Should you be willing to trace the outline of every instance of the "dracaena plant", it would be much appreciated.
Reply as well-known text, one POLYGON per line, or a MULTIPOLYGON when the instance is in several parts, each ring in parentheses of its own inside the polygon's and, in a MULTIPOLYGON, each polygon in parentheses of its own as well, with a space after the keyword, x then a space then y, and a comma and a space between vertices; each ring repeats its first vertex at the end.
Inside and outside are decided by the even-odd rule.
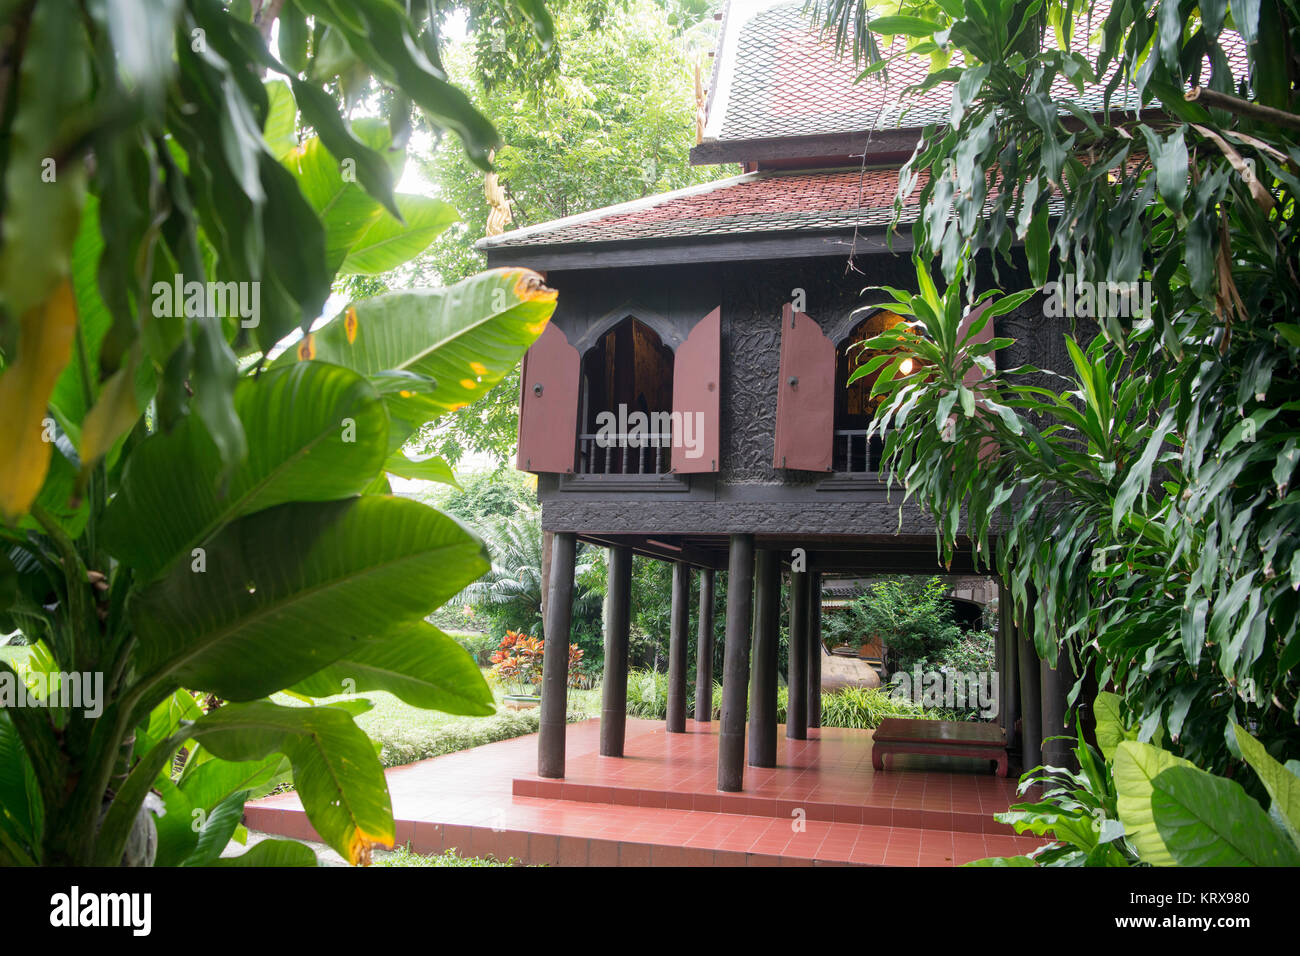
MULTIPOLYGON (((903 48, 945 54, 919 87, 952 82, 952 122, 924 130, 916 154, 900 176, 900 192, 921 191, 914 246, 928 276, 932 259, 952 284, 942 297, 923 284, 914 322, 886 333, 873 347, 898 349, 930 365, 925 375, 882 377, 880 423, 891 424, 886 466, 938 520, 940 546, 950 555, 964 510, 976 559, 1009 581, 1015 618, 1029 625, 1040 657, 1071 656, 1079 669, 1118 694, 1145 747, 1162 738, 1171 753, 1210 773, 1182 781, 1209 794, 1228 775, 1260 799, 1265 784, 1247 771, 1234 727, 1250 727, 1267 753, 1284 764, 1300 753, 1300 498, 1293 486, 1300 450, 1297 234, 1294 225, 1300 146, 1295 49, 1300 23, 1287 4, 1187 3, 945 0, 902 4, 898 18, 877 26, 909 38, 903 48), (1048 279, 1095 285, 1140 283, 1150 307, 1078 312, 1067 365, 1035 380, 989 360, 995 350, 961 334, 960 316, 972 297, 955 290, 963 264, 978 253, 1014 266, 1003 278, 1052 294, 1048 279)), ((822 23, 839 30, 873 31, 857 0, 815 2, 822 23)))
MULTIPOLYGON (((449 481, 444 462, 408 460, 400 448, 423 425, 482 396, 512 368, 549 319, 556 296, 529 270, 492 270, 443 289, 419 289, 351 302, 322 324, 316 321, 336 276, 383 273, 413 257, 456 218, 442 202, 391 191, 403 163, 401 105, 386 118, 345 122, 335 98, 340 75, 394 86, 482 158, 493 141, 490 125, 440 76, 424 4, 288 2, 280 6, 280 58, 269 53, 261 5, 173 0, 145 18, 131 2, 4 4, 2 199, 0 238, 0 634, 17 633, 0 651, 0 864, 215 863, 238 826, 244 800, 290 776, 319 835, 353 863, 393 840, 391 805, 375 747, 353 721, 365 702, 283 707, 268 696, 284 689, 305 702, 346 692, 384 689, 415 705, 464 714, 490 714, 493 698, 472 660, 424 617, 490 567, 484 543, 461 524, 418 502, 390 495, 386 474, 449 481)), ((312 863, 311 851, 289 841, 266 841, 236 863, 312 863)))

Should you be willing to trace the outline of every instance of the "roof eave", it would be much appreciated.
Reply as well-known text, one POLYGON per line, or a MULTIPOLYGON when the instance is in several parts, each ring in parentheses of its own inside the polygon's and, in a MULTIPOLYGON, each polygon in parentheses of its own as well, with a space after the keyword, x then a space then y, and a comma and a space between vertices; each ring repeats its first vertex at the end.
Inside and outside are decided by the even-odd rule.
POLYGON ((743 139, 725 139, 705 140, 692 148, 689 155, 691 165, 702 165, 789 160, 819 161, 833 158, 852 157, 857 160, 865 155, 868 163, 912 153, 922 134, 922 127, 910 127, 898 129, 831 133, 800 136, 779 136, 743 139))
POLYGON ((891 245, 887 226, 862 227, 856 233, 850 228, 815 231, 779 231, 722 236, 532 244, 528 245, 494 246, 485 249, 489 267, 526 267, 541 271, 582 270, 644 266, 753 261, 834 256, 887 253, 911 254, 911 234, 895 231, 891 245))

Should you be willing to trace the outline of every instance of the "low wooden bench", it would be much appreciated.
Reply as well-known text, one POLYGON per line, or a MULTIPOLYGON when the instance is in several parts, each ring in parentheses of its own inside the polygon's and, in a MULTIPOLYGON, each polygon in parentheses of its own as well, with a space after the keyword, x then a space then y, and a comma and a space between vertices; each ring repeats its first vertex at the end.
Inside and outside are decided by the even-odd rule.
POLYGON ((873 767, 878 771, 885 770, 884 759, 886 755, 905 753, 983 758, 995 762, 997 775, 1007 777, 1008 769, 1005 735, 997 724, 969 721, 947 721, 898 718, 885 718, 873 733, 872 759, 873 767))

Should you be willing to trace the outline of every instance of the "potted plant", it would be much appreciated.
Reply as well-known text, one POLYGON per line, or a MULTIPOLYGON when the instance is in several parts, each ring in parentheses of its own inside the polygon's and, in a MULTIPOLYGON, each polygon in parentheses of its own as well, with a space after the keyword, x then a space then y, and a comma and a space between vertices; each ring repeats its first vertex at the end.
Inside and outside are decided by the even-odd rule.
MULTIPOLYGON (((492 657, 492 671, 496 679, 511 692, 504 695, 505 707, 516 710, 531 709, 540 705, 540 686, 542 678, 545 641, 522 633, 508 630, 499 647, 492 657)), ((568 683, 570 687, 574 686, 583 652, 575 643, 569 646, 568 683)))

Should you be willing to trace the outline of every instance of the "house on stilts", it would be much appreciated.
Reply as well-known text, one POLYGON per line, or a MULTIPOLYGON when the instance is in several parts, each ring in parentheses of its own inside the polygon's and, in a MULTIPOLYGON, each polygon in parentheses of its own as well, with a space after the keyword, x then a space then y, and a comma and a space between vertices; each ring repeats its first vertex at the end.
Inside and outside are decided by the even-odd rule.
MULTIPOLYGON (((479 242, 491 266, 524 266, 540 271, 559 293, 555 317, 524 359, 517 468, 537 474, 542 525, 550 547, 545 627, 548 638, 568 633, 577 542, 609 549, 600 754, 623 756, 632 555, 673 563, 667 732, 701 732, 711 717, 713 614, 725 615, 723 706, 717 734, 717 789, 743 792, 746 766, 772 767, 777 761, 777 648, 781 588, 788 589, 789 699, 784 735, 798 741, 820 725, 821 577, 940 573, 933 523, 880 474, 882 443, 870 435, 870 378, 848 386, 849 373, 865 356, 853 346, 901 319, 884 309, 862 311, 868 285, 915 286, 909 227, 919 211, 914 190, 891 239, 900 168, 912 154, 923 126, 946 121, 952 92, 942 86, 919 98, 901 94, 928 69, 928 59, 898 64, 883 78, 856 81, 858 71, 812 31, 797 0, 731 0, 724 12, 701 140, 690 155, 694 164, 740 163, 737 176, 496 235, 479 242), (689 607, 699 606, 694 722, 688 721, 689 607), (714 577, 727 573, 726 607, 714 607, 714 577)), ((1041 762, 1044 738, 1061 732, 1072 676, 1047 667, 1004 613, 998 630, 999 726, 1014 763, 1030 768, 1041 762)), ((1016 341, 995 354, 998 367, 1068 368, 1061 326, 1033 300, 997 320, 997 334, 1016 341)), ((566 640, 549 639, 546 648, 538 769, 542 779, 565 776, 566 640)), ((959 552, 951 573, 976 574, 967 552, 959 552)), ((976 262, 978 283, 991 288, 990 264, 976 262)))

